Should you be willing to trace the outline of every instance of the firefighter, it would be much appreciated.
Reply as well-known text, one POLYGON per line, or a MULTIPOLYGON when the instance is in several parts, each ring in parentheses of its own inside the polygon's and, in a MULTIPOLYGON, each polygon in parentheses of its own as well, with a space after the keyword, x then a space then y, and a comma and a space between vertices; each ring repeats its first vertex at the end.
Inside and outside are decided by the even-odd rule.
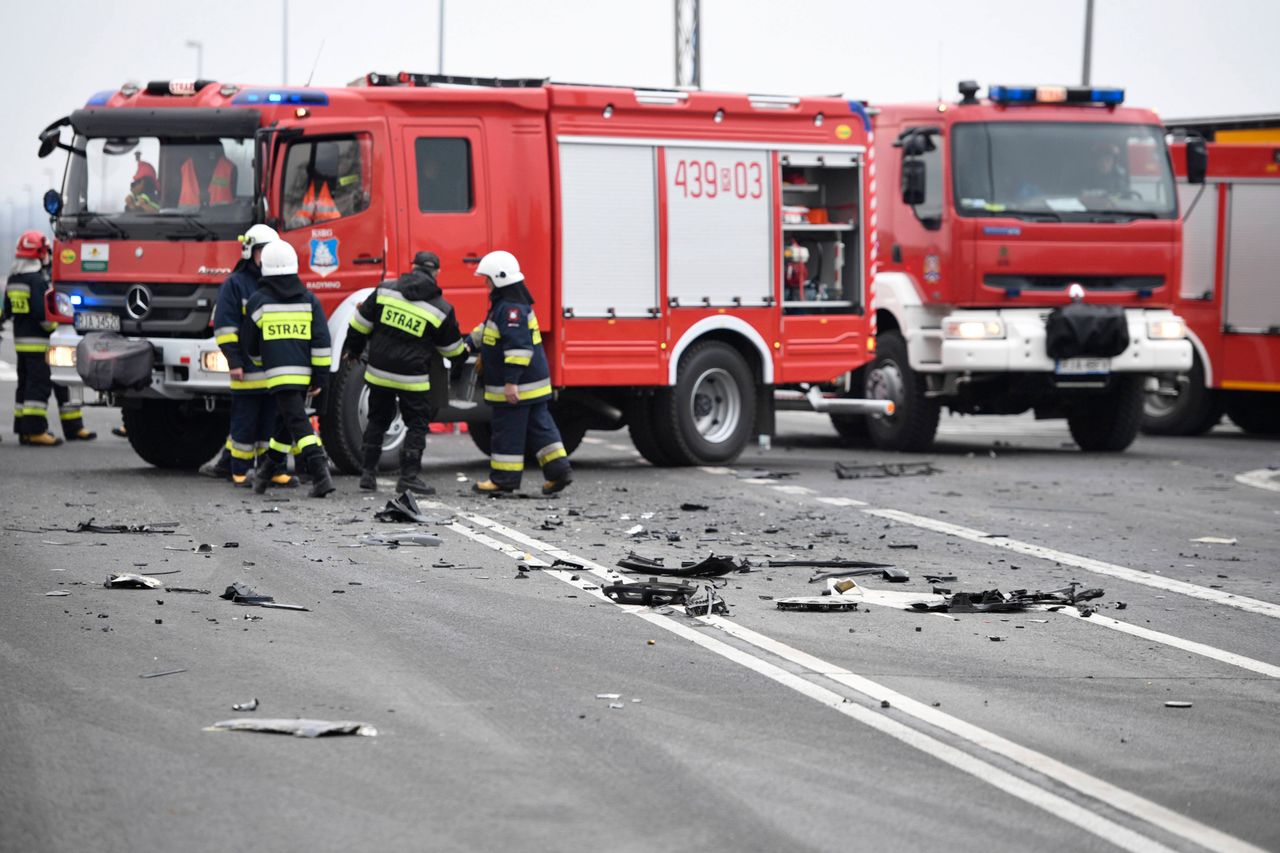
POLYGON ((159 190, 154 166, 138 157, 137 166, 130 185, 130 192, 124 203, 125 210, 142 213, 158 213, 160 209, 159 204, 159 190))
POLYGON ((363 461, 359 487, 364 490, 376 489, 376 472, 386 431, 395 415, 397 403, 407 431, 400 455, 400 476, 396 489, 430 495, 436 491, 421 480, 421 460, 432 415, 429 399, 432 350, 451 360, 464 355, 467 348, 460 334, 452 306, 444 299, 436 280, 440 260, 434 252, 418 252, 412 260, 412 269, 395 281, 385 283, 360 305, 349 321, 351 332, 344 347, 343 359, 358 360, 368 342, 369 356, 364 378, 369 387, 368 423, 363 436, 363 461))
POLYGON ((355 174, 339 176, 340 161, 339 144, 335 142, 320 142, 315 145, 313 161, 308 168, 306 190, 295 208, 289 212, 287 227, 291 229, 318 225, 343 217, 334 199, 330 184, 345 186, 359 178, 355 174))
MULTIPOLYGON (((215 338, 229 365, 231 397, 230 434, 221 458, 213 466, 213 474, 224 480, 228 477, 237 485, 246 483, 250 471, 259 457, 264 454, 274 431, 276 412, 272 397, 267 390, 267 379, 264 373, 245 361, 239 340, 239 335, 249 298, 257 291, 261 272, 261 256, 267 244, 279 240, 277 232, 265 224, 255 224, 241 237, 242 259, 220 287, 214 314, 215 338)), ((284 471, 273 475, 275 485, 295 485, 296 481, 284 471)))
POLYGON ((285 467, 286 456, 294 444, 298 448, 299 460, 309 471, 312 479, 310 497, 322 497, 335 490, 328 466, 328 460, 306 412, 306 400, 321 393, 327 383, 331 362, 330 337, 325 315, 317 298, 305 288, 299 276, 296 251, 283 240, 268 243, 262 250, 259 288, 249 299, 239 341, 251 364, 265 374, 266 386, 277 408, 276 427, 265 458, 257 467, 252 485, 256 494, 263 494, 285 467))
POLYGON ((53 391, 58 404, 63 433, 67 440, 93 440, 97 434, 85 429, 79 405, 70 404, 70 395, 66 387, 52 384, 50 368, 46 361, 50 334, 57 324, 46 319, 45 296, 51 284, 45 269, 51 258, 51 245, 42 233, 33 230, 22 233, 16 246, 14 263, 5 289, 3 319, 12 317, 18 377, 15 405, 14 428, 22 445, 39 446, 57 446, 63 442, 49 431, 47 405, 49 393, 53 391))
POLYGON ((547 407, 552 393, 548 364, 531 296, 516 258, 507 251, 493 251, 481 258, 475 274, 487 278, 490 285, 490 308, 485 321, 471 333, 471 346, 480 350, 485 400, 492 406, 491 443, 491 477, 473 486, 474 491, 490 495, 517 490, 521 482, 526 450, 531 451, 544 472, 543 495, 558 493, 572 481, 570 464, 557 427, 547 407))

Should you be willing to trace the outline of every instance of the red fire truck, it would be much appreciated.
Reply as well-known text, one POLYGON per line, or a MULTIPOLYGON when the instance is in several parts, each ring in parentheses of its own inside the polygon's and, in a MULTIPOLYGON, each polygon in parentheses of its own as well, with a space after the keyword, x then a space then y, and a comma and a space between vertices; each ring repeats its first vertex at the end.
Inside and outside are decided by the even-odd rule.
POLYGON ((1145 385, 1153 375, 1188 370, 1192 354, 1183 323, 1168 309, 1179 275, 1180 220, 1164 129, 1153 112, 1122 106, 1122 89, 990 86, 987 99, 977 98, 977 83, 960 83, 960 101, 873 106, 872 170, 878 204, 869 223, 873 243, 877 352, 864 374, 867 396, 895 401, 893 416, 834 417, 838 429, 851 439, 866 436, 881 448, 924 450, 933 442, 942 406, 967 414, 1012 414, 1033 410, 1038 418, 1066 418, 1077 444, 1084 450, 1113 451, 1128 447, 1139 429, 1145 385), (1129 345, 1110 358, 1086 351, 1075 357, 1052 359, 1046 346, 1046 322, 1052 308, 1066 304, 1073 284, 1082 286, 1086 304, 1114 306, 1113 321, 1127 326, 1129 345))
POLYGON ((1210 161, 1205 185, 1186 184, 1186 143, 1172 146, 1184 221, 1182 277, 1175 304, 1178 314, 1186 319, 1195 351, 1191 369, 1165 385, 1166 392, 1149 394, 1142 428, 1152 434, 1193 435, 1212 429, 1225 411, 1243 430, 1261 434, 1280 435, 1280 257, 1280 135, 1275 145, 1216 143, 1208 145, 1210 161))
MULTIPOLYGON (((886 412, 886 402, 848 399, 849 373, 866 363, 874 346, 866 297, 869 259, 864 221, 874 203, 865 169, 869 120, 860 102, 834 97, 806 98, 553 84, 542 80, 480 80, 402 73, 374 74, 343 88, 266 89, 205 81, 162 81, 104 92, 42 133, 41 156, 60 148, 70 152, 62 190, 45 197, 57 237, 53 279, 74 324, 57 331, 50 357, 57 381, 79 384, 75 352, 82 335, 102 329, 151 342, 155 362, 141 389, 112 388, 137 453, 158 466, 191 467, 213 456, 225 437, 226 365, 211 335, 210 314, 219 284, 240 257, 236 237, 257 220, 273 225, 298 251, 302 278, 328 312, 336 352, 355 307, 376 284, 403 271, 419 249, 441 255, 440 282, 466 329, 483 319, 487 287, 472 271, 484 252, 502 247, 517 254, 536 301, 557 395, 554 410, 568 446, 576 445, 587 428, 628 428, 640 453, 658 465, 731 461, 753 435, 770 435, 775 405, 845 412, 886 412), (803 192, 809 205, 790 203, 803 192)), ((340 363, 319 412, 324 445, 341 469, 357 471, 366 397, 360 366, 340 363)), ((487 411, 445 380, 443 365, 433 388, 440 420, 465 420, 482 450, 488 445, 487 411)), ((392 452, 403 437, 393 428, 385 450, 392 452)))

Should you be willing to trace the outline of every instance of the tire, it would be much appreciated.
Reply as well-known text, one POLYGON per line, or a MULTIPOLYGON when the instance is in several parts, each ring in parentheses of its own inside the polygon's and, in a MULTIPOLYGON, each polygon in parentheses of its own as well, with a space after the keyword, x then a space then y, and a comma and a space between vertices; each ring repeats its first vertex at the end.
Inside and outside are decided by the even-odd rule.
POLYGON ((1178 392, 1175 398, 1149 391, 1146 395, 1141 429, 1144 433, 1154 435, 1200 435, 1211 429, 1221 418, 1223 408, 1221 399, 1214 391, 1206 386, 1203 365, 1196 353, 1189 374, 1177 376, 1178 392))
MULTIPOLYGON (((363 453, 362 448, 363 432, 367 422, 368 388, 363 379, 365 361, 352 362, 343 360, 336 373, 331 374, 329 383, 324 395, 320 432, 326 453, 340 472, 355 476, 361 473, 363 453)), ((399 464, 399 451, 405 439, 404 424, 398 412, 383 439, 383 452, 379 462, 379 470, 395 470, 399 464)))
MULTIPOLYGON (((557 427, 561 434, 561 441, 570 457, 578 449, 587 431, 586 425, 572 418, 567 418, 563 424, 557 419, 557 427)), ((468 424, 468 434, 476 448, 487 457, 491 451, 491 441, 492 431, 490 421, 480 421, 468 424)), ((536 459, 530 454, 526 454, 526 463, 536 464, 536 459)))
POLYGON ((639 453, 655 467, 669 467, 676 464, 676 457, 666 445, 658 429, 657 413, 659 408, 658 397, 670 393, 665 389, 659 389, 654 396, 638 395, 632 399, 627 416, 628 430, 633 443, 639 453))
POLYGON ((124 407, 122 415, 128 441, 138 455, 151 465, 164 469, 194 470, 217 454, 225 444, 229 431, 229 414, 225 411, 207 412, 196 403, 170 400, 143 399, 138 407, 124 407))
POLYGON ((1280 435, 1280 393, 1270 392, 1234 392, 1226 399, 1226 412, 1233 422, 1246 432, 1260 435, 1273 436, 1280 435))
POLYGON ((1145 375, 1114 374, 1112 378, 1113 387, 1101 396, 1091 398, 1074 408, 1068 415, 1068 424, 1072 437, 1084 452, 1117 452, 1125 450, 1136 437, 1142 422, 1145 393, 1145 375))
POLYGON ((874 446, 884 450, 916 452, 926 451, 932 446, 940 417, 940 404, 927 397, 924 377, 910 369, 906 344, 899 331, 891 331, 877 336, 876 356, 866 373, 865 393, 868 398, 893 400, 895 407, 894 415, 875 415, 865 418, 867 431, 874 446))
POLYGON ((754 427, 756 408, 756 383, 745 360, 733 347, 717 341, 703 341, 690 347, 681 359, 675 387, 654 397, 654 427, 664 448, 669 451, 673 465, 721 464, 734 460, 746 446, 754 427))

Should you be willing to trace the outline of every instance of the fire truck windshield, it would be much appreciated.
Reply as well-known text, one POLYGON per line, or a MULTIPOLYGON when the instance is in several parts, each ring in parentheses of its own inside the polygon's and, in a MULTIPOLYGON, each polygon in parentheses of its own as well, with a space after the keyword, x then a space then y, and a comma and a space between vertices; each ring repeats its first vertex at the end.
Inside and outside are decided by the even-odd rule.
POLYGON ((1098 123, 1017 122, 956 123, 952 140, 952 169, 956 208, 960 216, 998 216, 1059 221, 1110 221, 1143 218, 1173 219, 1177 216, 1176 194, 1162 128, 1153 126, 1098 123))
POLYGON ((69 162, 64 187, 64 207, 58 222, 60 232, 75 237, 106 236, 137 239, 233 239, 253 222, 254 191, 253 140, 226 138, 89 138, 78 136, 69 162))

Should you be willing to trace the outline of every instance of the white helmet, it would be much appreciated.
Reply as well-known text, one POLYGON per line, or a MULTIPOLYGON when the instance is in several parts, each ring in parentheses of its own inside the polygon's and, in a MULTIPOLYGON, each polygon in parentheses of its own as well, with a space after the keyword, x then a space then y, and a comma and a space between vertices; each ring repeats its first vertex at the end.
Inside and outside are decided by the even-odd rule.
POLYGON ((296 275, 298 271, 298 262, 297 255, 294 249, 289 243, 277 240, 269 243, 264 247, 261 259, 262 275, 266 277, 271 276, 296 275))
POLYGON ((485 255, 480 261, 476 269, 475 275, 488 277, 496 288, 500 288, 524 281, 524 276, 520 269, 518 261, 514 255, 506 251, 494 251, 485 255))
POLYGON ((259 223, 252 226, 239 238, 242 245, 242 258, 248 260, 252 255, 253 249, 258 246, 280 240, 278 233, 267 225, 259 223))

